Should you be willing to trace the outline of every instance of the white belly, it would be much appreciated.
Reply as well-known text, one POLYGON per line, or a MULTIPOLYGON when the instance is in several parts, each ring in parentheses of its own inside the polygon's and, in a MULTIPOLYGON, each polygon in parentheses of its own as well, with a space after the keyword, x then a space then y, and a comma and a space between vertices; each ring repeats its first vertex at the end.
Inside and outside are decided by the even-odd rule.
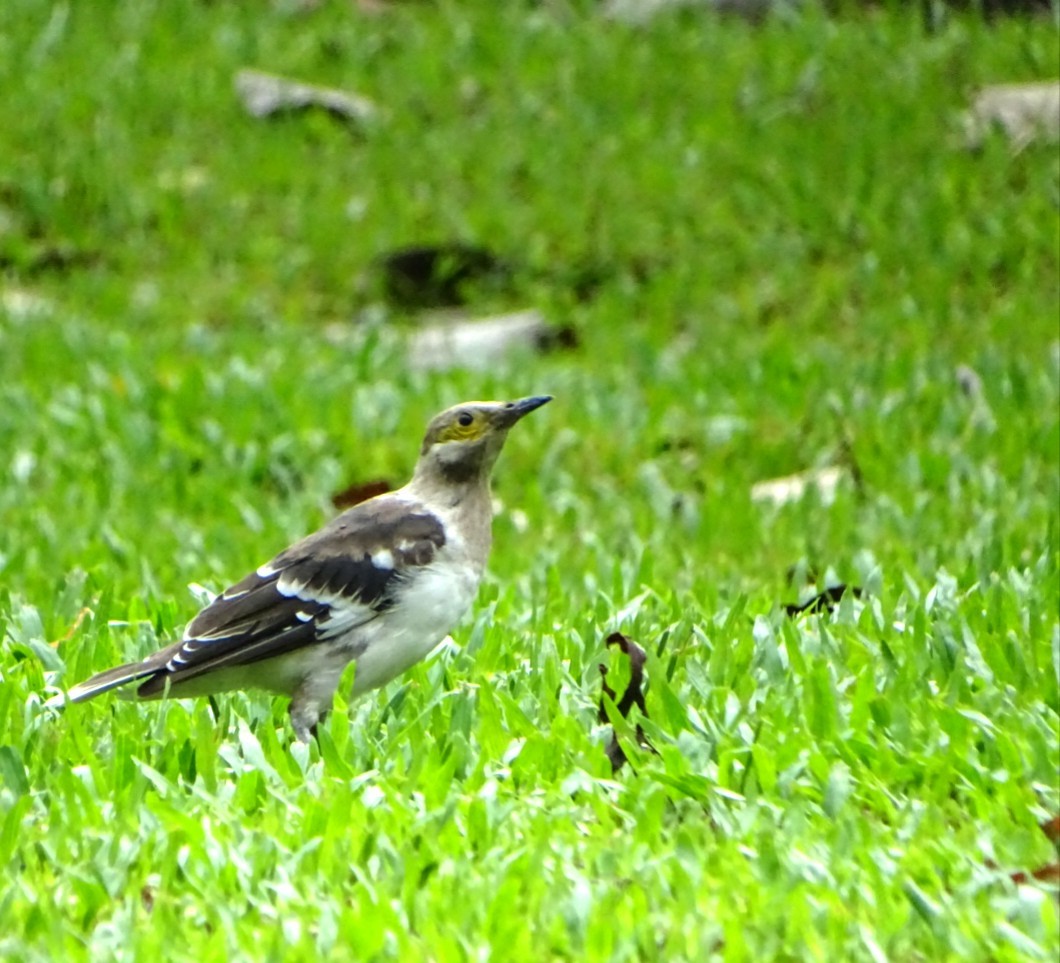
POLYGON ((480 574, 464 564, 459 565, 447 560, 439 560, 423 570, 403 588, 394 605, 371 623, 357 630, 355 636, 357 649, 364 647, 357 660, 353 695, 358 694, 385 684, 424 658, 438 645, 466 613, 476 595, 480 574))

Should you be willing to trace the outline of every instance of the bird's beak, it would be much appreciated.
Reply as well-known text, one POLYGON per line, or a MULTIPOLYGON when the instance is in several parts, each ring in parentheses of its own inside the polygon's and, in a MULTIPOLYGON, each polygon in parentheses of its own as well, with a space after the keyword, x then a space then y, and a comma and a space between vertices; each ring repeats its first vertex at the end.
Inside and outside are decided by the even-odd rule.
POLYGON ((506 403, 499 411, 499 419, 503 427, 507 428, 513 425, 527 414, 552 400, 552 396, 533 396, 506 403))

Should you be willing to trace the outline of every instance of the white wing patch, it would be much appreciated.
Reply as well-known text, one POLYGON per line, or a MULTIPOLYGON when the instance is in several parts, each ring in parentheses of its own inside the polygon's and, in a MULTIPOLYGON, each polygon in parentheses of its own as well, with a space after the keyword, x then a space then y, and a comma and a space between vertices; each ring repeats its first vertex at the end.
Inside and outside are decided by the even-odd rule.
POLYGON ((307 622, 317 619, 317 640, 330 639, 343 634, 375 618, 378 613, 369 606, 339 594, 322 592, 312 589, 302 582, 281 575, 276 584, 276 589, 282 596, 316 604, 326 607, 326 616, 302 610, 295 613, 297 619, 302 622, 307 622))
POLYGON ((331 639, 342 635, 376 618, 379 614, 370 607, 354 601, 346 600, 340 600, 329 605, 329 617, 325 620, 317 623, 317 639, 322 640, 331 639))
POLYGON ((307 584, 293 579, 284 574, 280 576, 276 584, 276 589, 279 594, 288 598, 293 598, 295 597, 306 600, 325 602, 330 602, 330 598, 316 597, 311 594, 306 594, 307 584))
POLYGON ((393 569, 395 565, 393 553, 390 550, 382 549, 375 552, 369 556, 371 563, 377 568, 386 570, 393 569))

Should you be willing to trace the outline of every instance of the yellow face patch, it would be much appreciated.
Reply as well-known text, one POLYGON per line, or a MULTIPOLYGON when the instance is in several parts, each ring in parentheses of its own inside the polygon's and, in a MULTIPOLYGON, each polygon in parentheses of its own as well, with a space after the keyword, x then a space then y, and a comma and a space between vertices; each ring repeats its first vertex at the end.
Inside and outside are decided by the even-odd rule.
POLYGON ((468 411, 461 411, 456 414, 451 422, 443 427, 438 439, 440 442, 461 441, 470 441, 475 440, 482 436, 488 427, 488 420, 479 413, 468 411))

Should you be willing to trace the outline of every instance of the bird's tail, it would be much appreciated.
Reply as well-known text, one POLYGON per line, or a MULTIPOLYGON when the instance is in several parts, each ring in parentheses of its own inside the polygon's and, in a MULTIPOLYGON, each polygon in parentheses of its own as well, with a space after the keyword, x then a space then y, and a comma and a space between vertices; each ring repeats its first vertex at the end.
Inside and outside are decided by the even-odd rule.
POLYGON ((73 686, 67 693, 68 701, 76 703, 85 701, 103 693, 158 672, 159 666, 149 660, 114 667, 73 686))

